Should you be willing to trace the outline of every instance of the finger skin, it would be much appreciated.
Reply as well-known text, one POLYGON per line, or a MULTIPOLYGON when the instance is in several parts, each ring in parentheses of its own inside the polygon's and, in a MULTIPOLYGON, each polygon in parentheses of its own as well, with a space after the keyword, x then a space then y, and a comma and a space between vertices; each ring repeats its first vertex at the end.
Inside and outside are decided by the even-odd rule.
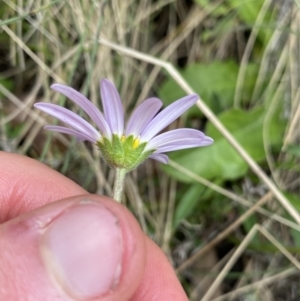
POLYGON ((19 155, 0 151, 0 224, 23 213, 37 208, 54 201, 65 198, 87 193, 86 191, 74 182, 50 168, 33 159, 19 155))
POLYGON ((146 249, 147 251, 145 272, 139 287, 135 294, 130 300, 131 301, 189 301, 172 267, 164 253, 161 250, 150 238, 146 237, 146 249))
POLYGON ((5 223, 0 226, 0 245, 4 247, 0 259, 0 281, 1 285, 0 294, 0 300, 23 300, 68 301, 73 299, 60 288, 52 278, 43 260, 42 243, 41 232, 45 232, 45 228, 54 220, 69 209, 79 204, 81 200, 98 203, 107 208, 118 218, 118 224, 122 232, 123 242, 123 249, 122 272, 119 284, 112 292, 101 297, 101 301, 128 301, 138 287, 141 278, 144 272, 145 260, 145 237, 135 219, 129 211, 123 206, 103 196, 89 195, 81 195, 49 204, 38 209, 19 216, 5 223))
MULTIPOLYGON (((0 150, 0 223, 7 221, 25 212, 30 211, 57 200, 86 193, 86 191, 78 185, 57 172, 35 160, 20 155, 2 152, 0 150)), ((143 278, 141 276, 141 283, 133 298, 127 301, 170 301, 187 301, 188 299, 181 286, 172 268, 163 252, 157 247, 155 243, 145 236, 146 246, 146 267, 143 278)), ((115 202, 109 199, 109 202, 115 202)), ((0 301, 1 299, 1 290, 0 292, 0 301)))

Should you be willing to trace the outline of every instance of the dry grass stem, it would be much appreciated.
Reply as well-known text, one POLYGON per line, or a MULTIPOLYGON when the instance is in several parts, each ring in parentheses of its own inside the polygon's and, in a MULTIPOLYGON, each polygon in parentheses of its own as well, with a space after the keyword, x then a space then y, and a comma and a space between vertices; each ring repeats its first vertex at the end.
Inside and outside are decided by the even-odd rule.
POLYGON ((160 163, 148 160, 138 169, 130 173, 125 183, 124 203, 137 218, 144 232, 161 247, 182 279, 191 300, 214 301, 259 298, 265 301, 283 301, 284 297, 276 295, 280 281, 291 277, 284 287, 291 289, 295 282, 291 276, 299 275, 300 263, 295 255, 299 248, 300 228, 300 215, 296 203, 300 185, 298 148, 299 140, 300 98, 299 54, 300 2, 288 0, 278 1, 268 0, 256 1, 180 1, 172 0, 146 1, 88 1, 74 0, 71 4, 63 0, 26 1, 3 0, 0 24, 1 51, 0 72, 0 144, 1 150, 27 155, 43 162, 73 180, 92 193, 111 195, 114 172, 105 164, 97 146, 86 143, 77 143, 74 139, 59 133, 46 134, 41 128, 55 120, 32 108, 34 102, 45 101, 64 106, 86 119, 86 114, 65 97, 48 89, 53 82, 66 84, 75 88, 101 109, 99 80, 104 77, 112 80, 119 90, 127 119, 136 106, 149 96, 161 96, 175 83, 174 93, 194 93, 194 78, 199 78, 200 98, 196 104, 201 113, 194 109, 170 126, 169 130, 187 126, 206 131, 207 119, 221 133, 220 137, 229 142, 245 162, 245 174, 236 178, 211 177, 207 179, 171 160, 169 164, 175 172, 183 174, 190 179, 189 183, 178 181, 161 170, 160 163), (222 119, 222 114, 237 108, 246 114, 260 108, 263 114, 258 125, 261 131, 262 159, 257 159, 247 143, 239 143, 239 133, 229 131, 231 124, 222 119), (206 64, 209 69, 215 63, 231 66, 226 71, 232 78, 232 85, 226 81, 214 83, 214 76, 218 77, 218 70, 207 72, 213 85, 202 84, 201 72, 189 73, 194 68, 206 64), (268 244, 253 248, 249 244, 258 233, 268 244), (271 135, 278 128, 285 136, 274 139, 271 135), (204 186, 203 191, 198 190, 198 183, 204 186), (274 119, 279 121, 274 127, 274 119))
POLYGON ((198 251, 183 263, 175 270, 177 274, 181 272, 191 265, 202 256, 207 252, 213 248, 231 233, 238 227, 250 216, 254 213, 257 208, 263 205, 268 201, 271 199, 271 195, 269 194, 259 200, 256 204, 243 214, 234 222, 230 225, 223 231, 216 236, 213 240, 209 242, 205 245, 198 251))
POLYGON ((284 271, 269 277, 260 280, 245 286, 239 288, 229 293, 223 295, 217 298, 211 299, 211 301, 219 301, 228 300, 228 298, 236 298, 252 291, 258 290, 259 289, 263 289, 267 286, 274 283, 292 276, 299 274, 299 270, 297 268, 293 267, 284 271))
POLYGON ((259 232, 265 236, 271 243, 279 249, 281 253, 287 257, 296 267, 300 271, 300 263, 295 257, 291 255, 291 253, 287 251, 287 249, 283 247, 283 245, 278 242, 267 230, 260 225, 256 224, 248 233, 247 235, 234 253, 221 272, 220 272, 212 285, 200 301, 209 301, 217 288, 221 283, 231 269, 234 264, 244 251, 248 245, 255 235, 259 232))

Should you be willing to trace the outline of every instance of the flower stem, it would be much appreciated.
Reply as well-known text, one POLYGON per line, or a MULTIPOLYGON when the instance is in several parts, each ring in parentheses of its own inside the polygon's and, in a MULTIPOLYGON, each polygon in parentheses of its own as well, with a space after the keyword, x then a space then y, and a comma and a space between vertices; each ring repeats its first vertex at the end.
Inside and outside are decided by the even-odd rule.
POLYGON ((118 202, 120 203, 121 201, 123 189, 125 176, 127 172, 126 169, 122 168, 116 168, 115 178, 113 194, 113 198, 118 202))

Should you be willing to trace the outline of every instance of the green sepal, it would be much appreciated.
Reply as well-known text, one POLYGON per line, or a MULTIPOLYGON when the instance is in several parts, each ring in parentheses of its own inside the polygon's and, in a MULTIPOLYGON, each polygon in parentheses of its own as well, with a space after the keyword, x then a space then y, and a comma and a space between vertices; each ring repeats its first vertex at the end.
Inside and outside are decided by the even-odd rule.
POLYGON ((115 168, 123 168, 129 171, 135 168, 154 152, 154 150, 148 151, 144 151, 147 144, 146 142, 142 143, 135 147, 135 139, 133 135, 126 137, 122 139, 117 135, 114 134, 112 137, 112 141, 104 137, 99 141, 98 140, 97 145, 101 151, 103 157, 107 164, 115 168))

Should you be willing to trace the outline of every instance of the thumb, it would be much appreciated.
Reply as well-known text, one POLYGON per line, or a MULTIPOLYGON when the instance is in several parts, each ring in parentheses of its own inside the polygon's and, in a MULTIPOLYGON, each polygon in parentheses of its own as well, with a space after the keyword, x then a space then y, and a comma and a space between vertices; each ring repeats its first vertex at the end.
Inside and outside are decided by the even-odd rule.
POLYGON ((0 246, 1 250, 0 263, 0 300, 23 300, 68 301, 75 300, 128 301, 136 290, 144 272, 145 262, 145 247, 144 236, 133 216, 125 207, 107 198, 93 195, 83 195, 55 202, 20 216, 0 225, 0 246))

